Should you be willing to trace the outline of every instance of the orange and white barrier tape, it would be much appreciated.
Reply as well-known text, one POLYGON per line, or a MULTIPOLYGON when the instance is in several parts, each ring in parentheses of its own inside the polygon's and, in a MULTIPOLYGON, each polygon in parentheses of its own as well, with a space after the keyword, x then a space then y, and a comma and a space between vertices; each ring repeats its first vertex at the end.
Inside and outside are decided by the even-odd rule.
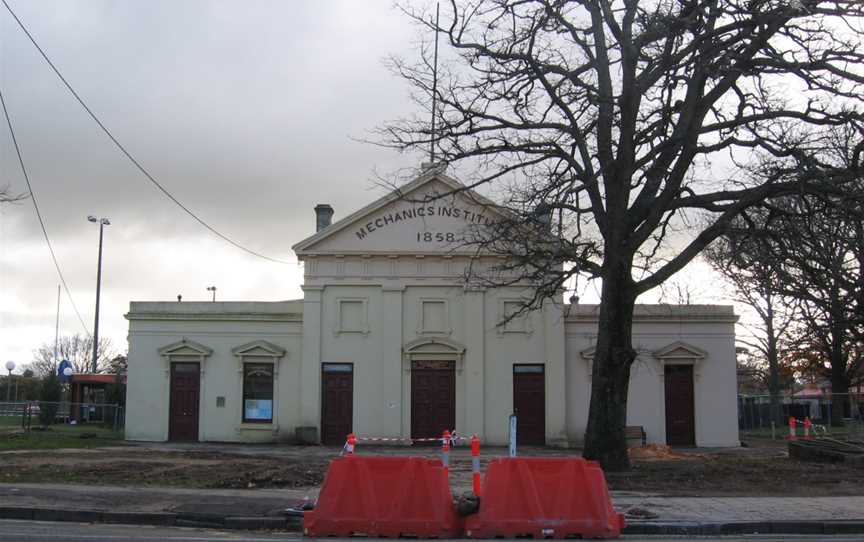
MULTIPOLYGON (((424 442, 442 442, 445 437, 427 437, 421 438, 399 437, 370 437, 365 436, 361 437, 356 437, 356 442, 398 442, 410 444, 424 442)), ((449 432, 449 441, 451 446, 461 441, 470 441, 468 437, 459 436, 455 431, 449 432)))

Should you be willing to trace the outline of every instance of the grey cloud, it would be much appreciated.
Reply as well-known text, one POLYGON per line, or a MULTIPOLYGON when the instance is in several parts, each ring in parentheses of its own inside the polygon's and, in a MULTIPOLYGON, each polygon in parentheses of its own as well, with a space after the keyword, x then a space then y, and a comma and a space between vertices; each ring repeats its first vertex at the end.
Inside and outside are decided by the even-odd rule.
MULTIPOLYGON (((253 249, 276 257, 293 258, 289 247, 314 231, 313 206, 320 202, 333 203, 339 218, 381 195, 371 180, 371 170, 390 171, 419 161, 352 140, 385 120, 414 112, 405 85, 386 71, 380 59, 389 54, 409 50, 417 32, 388 2, 193 2, 153 1, 145 3, 80 1, 26 2, 10 2, 64 74, 123 143, 177 197, 215 227, 253 249)), ((125 342, 123 313, 131 299, 173 299, 177 292, 204 299, 206 282, 219 281, 220 293, 233 298, 280 299, 299 295, 297 266, 282 267, 254 259, 216 239, 155 190, 112 145, 74 101, 3 10, 0 14, 0 85, 8 102, 51 238, 87 326, 91 327, 98 229, 84 219, 89 213, 113 219, 106 233, 103 328, 118 345, 125 342), (179 245, 193 257, 173 261, 152 249, 162 244, 168 253, 179 245)), ((52 333, 57 280, 30 203, 1 209, 0 295, 26 300, 29 312, 18 316, 0 307, 0 352, 29 352, 52 333), (36 320, 45 327, 36 337, 36 320)), ((0 131, 0 182, 22 191, 24 185, 5 125, 0 131)), ((81 331, 65 300, 61 325, 70 332, 81 331)))

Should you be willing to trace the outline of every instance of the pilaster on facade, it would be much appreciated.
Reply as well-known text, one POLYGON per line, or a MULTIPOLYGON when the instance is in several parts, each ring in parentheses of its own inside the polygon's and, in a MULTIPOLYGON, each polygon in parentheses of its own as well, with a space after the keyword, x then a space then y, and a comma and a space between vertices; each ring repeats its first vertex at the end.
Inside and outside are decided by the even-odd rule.
POLYGON ((301 367, 301 384, 299 388, 301 409, 300 416, 300 426, 320 428, 320 385, 322 328, 324 328, 322 300, 324 287, 304 287, 304 318, 301 367))
POLYGON ((406 435, 405 431, 406 419, 410 422, 410 409, 406 417, 405 406, 408 402, 404 393, 404 378, 400 369, 402 364, 403 322, 403 294, 404 288, 392 287, 382 287, 381 291, 382 301, 382 336, 380 342, 380 377, 386 396, 381 398, 377 414, 380 418, 383 426, 389 428, 394 432, 398 431, 400 436, 410 436, 410 424, 406 435))
POLYGON ((574 439, 567 432, 569 411, 566 407, 568 389, 567 385, 568 379, 566 357, 566 344, 564 330, 564 321, 559 307, 552 303, 546 303, 537 316, 543 320, 544 346, 546 361, 546 440, 548 445, 559 447, 569 447, 574 439))
POLYGON ((473 288, 465 290, 464 297, 464 312, 466 353, 465 358, 465 381, 467 390, 465 404, 466 433, 475 433, 484 441, 486 437, 486 421, 487 403, 492 401, 486 394, 486 327, 487 323, 485 290, 473 288))

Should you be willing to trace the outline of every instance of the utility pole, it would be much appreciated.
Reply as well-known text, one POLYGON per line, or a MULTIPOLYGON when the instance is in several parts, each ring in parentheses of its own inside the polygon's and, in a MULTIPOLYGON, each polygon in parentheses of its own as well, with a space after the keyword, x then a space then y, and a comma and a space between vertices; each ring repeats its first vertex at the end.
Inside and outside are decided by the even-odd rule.
POLYGON ((57 306, 55 322, 55 334, 54 357, 54 363, 56 364, 59 362, 58 357, 59 331, 59 321, 60 299, 60 291, 61 287, 58 283, 57 290, 57 306))
POLYGON ((103 234, 104 226, 110 225, 110 221, 106 218, 97 218, 92 215, 88 217, 88 221, 99 224, 99 241, 98 256, 97 275, 96 298, 95 317, 93 339, 93 347, 92 370, 93 374, 98 373, 98 352, 99 338, 98 334, 99 326, 99 315, 100 301, 101 279, 102 256, 103 238, 103 234))

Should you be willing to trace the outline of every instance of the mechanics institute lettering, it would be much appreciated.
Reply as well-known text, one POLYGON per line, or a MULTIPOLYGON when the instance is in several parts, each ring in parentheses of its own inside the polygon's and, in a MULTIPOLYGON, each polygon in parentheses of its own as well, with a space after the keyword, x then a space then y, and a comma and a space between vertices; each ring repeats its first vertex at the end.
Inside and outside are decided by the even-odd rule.
MULTIPOLYGON (((467 224, 491 225, 492 221, 487 216, 468 209, 455 206, 442 206, 430 205, 395 211, 380 216, 368 222, 355 231, 355 235, 361 240, 378 230, 395 226, 402 222, 433 217, 449 217, 464 220, 467 224)), ((447 235, 438 233, 439 237, 443 235, 440 241, 451 240, 447 235)), ((427 237, 429 242, 437 239, 430 233, 427 237)), ((418 241, 424 241, 428 240, 418 233, 418 241)), ((451 238, 456 234, 450 233, 451 238)))

